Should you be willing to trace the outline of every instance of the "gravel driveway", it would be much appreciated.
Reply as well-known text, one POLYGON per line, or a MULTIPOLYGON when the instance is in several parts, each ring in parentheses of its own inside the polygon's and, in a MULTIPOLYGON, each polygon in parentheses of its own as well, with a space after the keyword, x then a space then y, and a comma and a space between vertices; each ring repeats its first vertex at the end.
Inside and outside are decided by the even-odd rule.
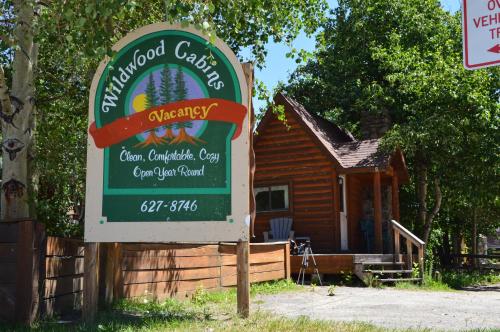
POLYGON ((343 321, 361 321, 388 328, 428 328, 434 330, 500 329, 500 284, 495 287, 465 291, 447 292, 437 292, 402 290, 391 288, 378 289, 374 288, 336 287, 334 296, 328 296, 328 287, 315 287, 314 292, 310 288, 305 291, 294 292, 263 296, 256 298, 253 308, 268 311, 278 315, 282 315, 294 318, 301 316, 308 316, 313 319, 343 321))

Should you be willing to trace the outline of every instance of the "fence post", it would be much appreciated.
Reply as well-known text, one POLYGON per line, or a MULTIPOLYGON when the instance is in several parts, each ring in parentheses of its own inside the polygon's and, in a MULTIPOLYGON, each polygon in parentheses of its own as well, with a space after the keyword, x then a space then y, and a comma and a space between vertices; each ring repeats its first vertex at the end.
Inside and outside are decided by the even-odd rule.
POLYGON ((123 256, 122 245, 119 243, 114 243, 114 256, 115 260, 113 284, 113 297, 114 301, 121 299, 123 296, 123 256))
POLYGON ((101 297, 105 305, 110 305, 121 297, 121 293, 120 287, 122 287, 121 252, 121 247, 119 243, 102 243, 99 250, 104 252, 99 256, 104 260, 100 266, 104 269, 100 278, 103 284, 101 286, 101 297))
POLYGON ((25 324, 31 324, 37 316, 39 303, 38 294, 39 273, 38 264, 39 255, 35 255, 35 241, 36 237, 34 220, 27 220, 18 222, 17 256, 16 261, 17 262, 16 271, 17 278, 16 282, 15 321, 25 324))
POLYGON ((37 313, 37 317, 44 317, 46 307, 44 302, 45 294, 46 266, 47 240, 47 235, 45 229, 45 225, 41 223, 36 222, 34 227, 35 231, 35 245, 37 249, 37 253, 35 257, 36 261, 36 265, 35 268, 38 274, 38 279, 34 274, 33 278, 38 282, 36 295, 38 300, 37 313))
POLYGON ((84 262, 84 275, 83 298, 83 320, 87 323, 93 323, 97 312, 99 289, 98 280, 99 248, 99 244, 95 242, 85 243, 84 262))
POLYGON ((288 281, 289 280, 291 279, 291 275, 290 256, 290 242, 287 241, 284 247, 285 266, 285 277, 288 281))
POLYGON ((413 268, 413 259, 412 255, 413 255, 412 249, 412 245, 411 241, 407 238, 406 239, 407 257, 407 265, 409 270, 412 270, 413 268))
POLYGON ((420 245, 418 248, 418 260, 420 269, 419 273, 419 277, 423 280, 420 281, 423 282, 424 274, 424 267, 425 269, 424 262, 424 252, 425 248, 424 245, 420 245))
POLYGON ((399 262, 400 260, 400 233, 398 229, 396 228, 394 228, 394 262, 399 262))

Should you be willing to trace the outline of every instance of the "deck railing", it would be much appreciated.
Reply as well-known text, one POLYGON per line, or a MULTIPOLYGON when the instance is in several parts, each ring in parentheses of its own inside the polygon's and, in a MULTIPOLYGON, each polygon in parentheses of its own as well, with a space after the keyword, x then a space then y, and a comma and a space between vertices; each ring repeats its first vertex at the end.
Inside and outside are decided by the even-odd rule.
POLYGON ((417 250, 419 273, 420 278, 423 278, 424 268, 424 250, 425 242, 420 239, 407 229, 396 221, 391 219, 391 224, 394 234, 394 253, 398 260, 401 253, 400 239, 401 235, 406 241, 406 252, 407 254, 406 259, 407 269, 413 269, 413 245, 417 246, 417 250))

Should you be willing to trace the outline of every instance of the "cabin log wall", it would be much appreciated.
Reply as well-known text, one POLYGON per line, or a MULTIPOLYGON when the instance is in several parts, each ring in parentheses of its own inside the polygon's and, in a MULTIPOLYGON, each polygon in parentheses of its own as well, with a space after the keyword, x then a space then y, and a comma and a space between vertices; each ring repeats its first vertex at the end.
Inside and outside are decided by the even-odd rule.
POLYGON ((295 236, 310 236, 314 252, 331 252, 338 248, 335 231, 335 222, 333 194, 335 181, 333 179, 333 162, 319 146, 318 142, 303 128, 301 124, 291 112, 286 111, 286 115, 288 128, 279 120, 274 117, 270 118, 263 131, 259 132, 254 147, 256 159, 255 187, 273 185, 289 185, 289 209, 286 211, 258 213, 255 222, 255 231, 256 241, 263 241, 263 232, 269 230, 269 219, 276 217, 292 217, 295 236))

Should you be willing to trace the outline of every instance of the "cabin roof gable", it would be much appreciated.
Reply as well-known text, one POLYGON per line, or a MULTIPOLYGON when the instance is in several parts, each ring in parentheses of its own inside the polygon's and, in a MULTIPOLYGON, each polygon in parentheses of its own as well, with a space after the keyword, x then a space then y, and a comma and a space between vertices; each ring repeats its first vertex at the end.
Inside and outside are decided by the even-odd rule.
MULTIPOLYGON (((320 147, 325 151, 326 155, 332 159, 336 165, 345 170, 362 168, 367 170, 376 168, 385 169, 391 166, 396 170, 398 176, 404 183, 408 178, 408 174, 403 155, 399 149, 392 154, 381 151, 380 147, 381 139, 357 140, 348 131, 344 130, 333 123, 314 114, 309 113, 300 103, 282 93, 278 93, 275 98, 275 103, 284 106, 286 111, 294 116, 306 131, 318 142, 320 147)), ((271 112, 267 111, 257 128, 257 132, 263 132, 265 128, 275 115, 271 112)), ((257 135, 254 141, 258 141, 260 135, 257 135)))

